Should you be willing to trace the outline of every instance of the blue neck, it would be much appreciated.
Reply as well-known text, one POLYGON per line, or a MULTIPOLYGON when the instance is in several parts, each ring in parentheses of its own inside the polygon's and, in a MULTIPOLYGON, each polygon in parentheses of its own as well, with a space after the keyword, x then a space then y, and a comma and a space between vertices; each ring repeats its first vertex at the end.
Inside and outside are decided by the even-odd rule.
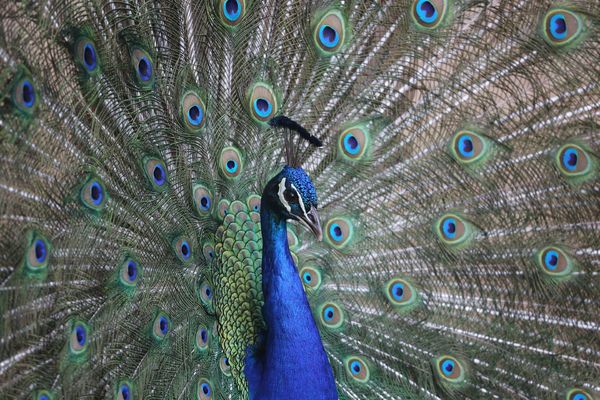
POLYGON ((272 213, 263 201, 261 212, 261 222, 263 246, 262 253, 262 282, 264 298, 262 313, 268 330, 261 339, 262 349, 247 358, 245 372, 249 386, 251 400, 276 399, 289 399, 297 395, 301 398, 320 399, 338 399, 334 377, 315 322, 298 272, 289 251, 287 236, 286 221, 272 213))

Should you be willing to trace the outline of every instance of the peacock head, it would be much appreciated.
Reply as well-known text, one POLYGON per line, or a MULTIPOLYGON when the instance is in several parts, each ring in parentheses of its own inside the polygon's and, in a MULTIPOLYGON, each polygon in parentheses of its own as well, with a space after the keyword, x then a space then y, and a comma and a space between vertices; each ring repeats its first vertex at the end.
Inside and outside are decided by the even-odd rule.
POLYGON ((315 187, 306 173, 301 167, 295 169, 286 165, 282 171, 268 182, 264 190, 262 198, 263 208, 269 210, 283 220, 296 220, 310 231, 316 237, 318 241, 321 241, 323 236, 317 211, 317 197, 315 187))

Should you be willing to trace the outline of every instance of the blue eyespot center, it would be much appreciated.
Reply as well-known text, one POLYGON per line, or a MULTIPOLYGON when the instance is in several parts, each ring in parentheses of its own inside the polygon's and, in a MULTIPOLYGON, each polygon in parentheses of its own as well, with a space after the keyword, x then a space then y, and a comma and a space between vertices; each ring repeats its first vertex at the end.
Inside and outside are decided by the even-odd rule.
POLYGON ((397 283, 393 285, 392 290, 393 297, 397 300, 402 300, 404 292, 404 287, 402 283, 397 283))
POLYGON ((356 375, 356 374, 360 373, 362 368, 361 367, 360 362, 356 361, 353 361, 351 364, 350 368, 352 372, 352 373, 356 375))
POLYGON ((426 23, 433 23, 438 17, 438 13, 434 5, 428 0, 420 0, 416 7, 417 13, 420 18, 426 23))
POLYGON ((449 376, 453 372, 455 365, 455 363, 454 362, 450 360, 447 360, 443 362, 442 367, 442 371, 444 374, 449 376))
POLYGON ((214 259, 214 253, 211 249, 211 251, 209 251, 209 257, 212 259, 210 260, 214 259))
POLYGON ((459 150, 460 154, 464 157, 472 157, 474 152, 473 151, 473 143, 469 136, 463 136, 459 138, 459 150))
POLYGON ((328 25, 322 25, 319 31, 319 38, 322 44, 327 47, 331 48, 336 46, 339 42, 340 38, 336 30, 332 27, 328 25))
POLYGON ((96 64, 96 57, 95 52, 93 47, 92 47, 89 43, 85 45, 84 52, 84 62, 87 68, 91 71, 95 68, 96 64))
POLYGON ((343 238, 343 232, 341 228, 338 223, 333 223, 330 228, 330 233, 332 237, 335 241, 341 241, 343 238))
POLYGON ((237 171, 238 167, 238 165, 236 161, 232 159, 231 159, 227 161, 226 166, 226 170, 230 173, 234 173, 237 171))
POLYGON ((201 208, 206 211, 207 210, 210 208, 211 204, 210 198, 207 196, 203 196, 200 201, 201 208))
POLYGON ((99 205, 102 203, 103 197, 103 192, 102 188, 98 182, 93 182, 91 186, 91 197, 94 204, 99 205))
POLYGON ((45 243, 41 240, 38 239, 35 244, 35 253, 37 262, 41 263, 45 261, 47 252, 45 243))
POLYGON ((558 263, 559 257, 558 252, 551 250, 546 253, 545 260, 546 267, 551 270, 557 269, 556 268, 558 263))
POLYGON ((312 276, 309 274, 311 273, 305 272, 303 276, 304 279, 306 283, 310 284, 312 281, 312 276))
POLYGON ((223 5, 223 9, 225 17, 231 21, 235 21, 240 17, 241 11, 241 5, 238 0, 226 0, 223 5))
POLYGON ((188 119, 190 123, 196 126, 201 124, 203 118, 203 114, 202 110, 199 106, 195 105, 192 105, 188 110, 188 119))
POLYGON ((212 295, 212 291, 210 287, 211 286, 206 286, 205 291, 206 296, 209 300, 210 299, 212 295))
POLYGON ((351 134, 349 134, 345 136, 344 141, 344 146, 346 151, 351 154, 357 154, 360 150, 360 145, 356 137, 351 134))
POLYGON ((326 321, 330 321, 333 319, 334 315, 334 311, 332 307, 328 307, 325 309, 324 316, 326 321))
POLYGON ((83 346, 85 344, 86 338, 85 330, 81 326, 77 326, 76 329, 75 333, 77 341, 77 343, 81 346, 83 346))
POLYGON ((256 205, 253 207, 254 211, 259 211, 259 207, 260 206, 256 205))
POLYGON ((190 250, 187 241, 184 241, 181 246, 181 250, 182 256, 186 259, 188 259, 190 255, 190 250))
POLYGON ((22 84, 22 92, 23 102, 26 107, 31 108, 33 105, 35 100, 35 96, 34 92, 33 87, 29 81, 24 81, 22 84))
POLYGON ((585 395, 581 394, 578 394, 573 397, 573 400, 587 400, 587 397, 585 395))
POLYGON ((121 388, 121 393, 123 400, 128 400, 130 396, 130 392, 128 387, 125 385, 124 384, 121 388))
POLYGON ((143 57, 139 60, 138 65, 138 70, 140 77, 143 81, 147 81, 150 80, 152 73, 152 69, 151 65, 149 61, 146 57, 143 57))
POLYGON ((159 328, 162 334, 164 335, 167 333, 168 329, 168 322, 166 318, 161 316, 159 322, 159 328))
POLYGON ((49 400, 47 396, 45 395, 43 395, 39 397, 39 400, 49 400))
POLYGON ((201 338, 202 342, 206 343, 208 338, 207 335, 207 333, 205 329, 203 327, 201 330, 201 338))
POLYGON ((255 111, 260 117, 265 118, 269 116, 271 114, 272 110, 272 106, 270 102, 266 99, 262 98, 257 98, 254 102, 254 107, 255 111))
POLYGON ((454 219, 450 218, 443 222, 443 231, 445 235, 449 238, 454 238, 456 234, 456 223, 454 219))
POLYGON ((578 161, 578 154, 577 150, 570 148, 565 151, 563 157, 563 163, 566 168, 570 171, 574 171, 576 169, 578 161))
POLYGON ((130 281, 134 281, 136 279, 137 275, 137 268, 136 264, 132 261, 129 261, 128 264, 127 269, 127 273, 130 281))
POLYGON ((165 172, 163 167, 159 164, 157 164, 154 168, 153 172, 154 180, 157 185, 162 186, 165 182, 165 172))
POLYGON ((224 362, 227 367, 231 366, 230 365, 228 360, 227 357, 224 357, 224 362))
POLYGON ((201 389, 203 393, 207 396, 209 396, 211 392, 209 385, 205 383, 202 383, 201 385, 201 389))
POLYGON ((551 27, 550 29, 551 33, 556 39, 560 40, 565 38, 567 34, 567 28, 565 16, 561 14, 555 14, 551 19, 550 23, 551 27))

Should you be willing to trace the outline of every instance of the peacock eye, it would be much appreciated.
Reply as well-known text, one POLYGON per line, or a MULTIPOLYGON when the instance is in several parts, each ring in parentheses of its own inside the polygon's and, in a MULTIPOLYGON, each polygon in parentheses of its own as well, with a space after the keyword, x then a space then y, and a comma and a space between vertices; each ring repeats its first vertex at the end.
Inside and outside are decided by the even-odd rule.
POLYGON ((469 224, 462 218, 456 215, 448 214, 440 219, 436 228, 436 232, 444 242, 450 245, 457 245, 463 243, 469 238, 470 232, 469 224))
POLYGON ((554 246, 543 248, 539 253, 538 258, 538 262, 544 272, 545 272, 549 275, 558 277, 567 275, 571 273, 573 268, 572 262, 570 257, 566 252, 559 248, 554 246))
POLYGON ((232 147, 225 147, 221 154, 221 168, 226 177, 233 179, 238 178, 242 170, 242 158, 238 150, 232 147))
POLYGON ((239 24, 244 16, 245 10, 245 0, 221 0, 220 2, 219 13, 222 21, 226 26, 233 27, 239 24))
POLYGON ((584 25, 583 22, 578 14, 565 9, 560 9, 556 10, 553 10, 547 13, 544 19, 544 36, 547 42, 554 46, 562 46, 577 39, 581 33, 584 25))
POLYGON ((98 62, 96 50, 94 43, 90 40, 86 38, 80 38, 76 44, 76 54, 77 58, 83 69, 88 75, 95 75, 99 71, 98 66, 98 62))
POLYGON ((53 398, 51 394, 47 391, 45 390, 43 390, 39 392, 34 397, 35 400, 52 400, 53 398))
POLYGON ((568 392, 566 396, 566 400, 589 400, 593 399, 587 392, 581 389, 573 389, 568 392))
POLYGON ((118 400, 130 400, 131 398, 131 390, 128 384, 124 383, 120 385, 119 390, 118 396, 118 400))
POLYGON ((363 157, 369 143, 369 137, 366 132, 362 127, 355 127, 343 131, 339 138, 338 145, 341 152, 347 158, 354 161, 363 157))
POLYGON ((415 0, 412 11, 412 15, 414 20, 417 24, 420 27, 428 29, 434 29, 440 26, 446 13, 447 7, 447 0, 415 0))
POLYGON ((199 381, 198 388, 198 396, 200 400, 211 400, 212 398, 212 389, 211 385, 208 381, 204 379, 199 381))
POLYGON ((319 272, 317 269, 310 267, 305 267, 300 271, 300 275, 304 284, 310 288, 314 289, 318 288, 321 283, 321 277, 319 272))
POLYGON ((212 208, 213 204, 211 192, 205 186, 201 185, 196 185, 194 188, 194 202, 197 210, 199 214, 204 216, 208 215, 212 212, 212 208))
POLYGON ((343 322, 343 315, 338 305, 334 303, 326 303, 321 310, 321 320, 324 325, 330 328, 337 328, 341 326, 343 322))
POLYGON ((257 195, 250 195, 246 201, 248 206, 251 211, 258 212, 260 211, 261 199, 261 197, 257 195))
POLYGON ((154 328, 153 330, 155 338, 159 340, 163 340, 169 332, 170 328, 170 322, 167 315, 162 311, 156 318, 154 322, 154 328))
POLYGON ((198 330, 198 332, 196 338, 196 342, 197 346, 201 349, 206 349, 208 345, 208 335, 207 330, 205 326, 201 326, 198 330))
POLYGON ((184 237, 185 238, 180 238, 175 242, 174 247, 177 254, 181 261, 186 262, 191 261, 192 251, 189 239, 184 237))
POLYGON ((187 128, 191 131, 197 132, 204 126, 205 120, 205 108, 204 104, 194 92, 188 92, 183 98, 181 108, 185 123, 187 128))
POLYGON ((271 119, 277 111, 277 103, 275 95, 272 90, 268 85, 260 83, 256 83, 251 91, 250 100, 250 106, 251 116, 258 122, 264 123, 271 119))
POLYGON ((89 209, 95 211, 100 211, 104 207, 106 198, 106 192, 103 183, 97 179, 92 179, 84 186, 81 193, 81 197, 85 206, 89 209))
POLYGON ((72 330, 70 346, 72 352, 76 354, 81 353, 86 349, 88 341, 87 340, 87 328, 82 322, 78 322, 74 324, 74 329, 72 330))
POLYGON ((558 162, 561 172, 567 177, 584 177, 590 174, 593 170, 592 168, 593 164, 592 160, 587 152, 580 146, 572 144, 568 144, 561 147, 558 153, 558 162))
POLYGON ((443 378, 449 381, 456 382, 461 382, 464 378, 464 370, 462 366, 458 360, 453 357, 449 356, 444 356, 436 359, 436 366, 438 374, 443 378))
POLYGON ((152 85, 154 78, 154 72, 151 59, 149 55, 144 51, 138 48, 134 48, 132 52, 132 58, 133 64, 135 69, 139 84, 146 87, 152 85))
POLYGON ((299 202, 299 199, 297 194, 295 190, 291 189, 285 189, 283 195, 284 193, 284 198, 287 202, 291 204, 295 204, 299 202))
POLYGON ((164 190, 167 186, 167 180, 166 167, 162 162, 157 159, 148 159, 145 163, 145 171, 147 175, 148 180, 152 188, 156 191, 160 191, 164 190))
POLYGON ((451 147, 453 157, 462 163, 474 163, 484 157, 488 151, 488 140, 484 137, 474 132, 466 131, 461 131, 453 136, 451 147))
POLYGON ((360 382, 364 383, 368 381, 370 376, 369 369, 366 364, 361 358, 357 357, 352 357, 346 361, 346 367, 349 374, 352 378, 360 382))
POLYGON ((386 288, 386 294, 388 298, 392 305, 405 307, 414 303, 417 300, 416 291, 412 285, 402 279, 394 279, 387 283, 386 288))
POLYGON ((345 24, 344 19, 339 11, 333 10, 326 14, 317 25, 315 31, 315 41, 319 49, 325 54, 329 55, 335 53, 340 50, 344 43, 345 29, 345 24))
POLYGON ((204 283, 201 287, 200 291, 200 295, 202 299, 205 303, 211 303, 213 293, 211 287, 208 283, 204 283))
POLYGON ((34 237, 33 238, 30 243, 26 261, 26 266, 30 272, 38 272, 43 270, 47 267, 49 258, 49 247, 48 243, 45 238, 34 233, 30 235, 34 237))
POLYGON ((124 283, 128 285, 134 285, 138 276, 138 267, 135 261, 129 258, 125 262, 122 267, 121 272, 121 278, 124 283))
POLYGON ((231 370, 229 362, 227 357, 226 356, 222 356, 220 362, 220 367, 222 371, 226 376, 230 376, 231 374, 231 370))
POLYGON ((37 92, 32 79, 28 75, 19 79, 13 89, 12 102, 18 109, 28 115, 31 115, 35 109, 38 103, 37 98, 37 92))
POLYGON ((329 243, 335 247, 340 249, 344 247, 350 243, 353 237, 353 227, 349 220, 343 217, 333 218, 334 219, 329 220, 325 227, 325 238, 329 243))

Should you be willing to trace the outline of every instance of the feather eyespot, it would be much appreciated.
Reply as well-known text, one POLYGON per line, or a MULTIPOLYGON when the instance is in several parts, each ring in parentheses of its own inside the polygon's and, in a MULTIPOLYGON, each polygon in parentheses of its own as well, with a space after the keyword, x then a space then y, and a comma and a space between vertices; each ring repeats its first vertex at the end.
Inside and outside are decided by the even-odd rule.
POLYGON ((342 154, 347 158, 354 161, 361 159, 364 156, 369 144, 369 137, 364 129, 360 127, 355 127, 343 131, 338 142, 338 146, 342 154))
POLYGON ((554 46, 563 46, 569 43, 576 41, 583 29, 584 25, 582 18, 578 13, 565 9, 556 9, 546 13, 544 20, 544 37, 547 42, 554 46))
POLYGON ((147 87, 152 85, 154 81, 154 72, 152 60, 150 56, 144 51, 138 48, 134 48, 132 52, 132 60, 134 68, 136 72, 136 76, 140 85, 147 87))
POLYGON ((214 260, 215 256, 214 248, 211 244, 207 243, 206 242, 203 246, 203 253, 206 260, 209 265, 214 260))
POLYGON ((170 330, 170 321, 168 315, 161 311, 155 319, 154 322, 153 332, 155 339, 162 341, 166 337, 170 330))
POLYGON ((31 78, 27 72, 24 70, 19 73, 20 78, 17 79, 13 89, 12 102, 16 109, 27 115, 32 115, 38 104, 38 99, 37 90, 31 78))
POLYGON ((149 182, 152 188, 157 191, 161 191, 165 189, 168 185, 167 184, 168 181, 166 169, 164 163, 157 159, 151 158, 145 161, 145 171, 149 182))
POLYGON ((118 397, 117 395, 118 400, 131 400, 132 391, 130 386, 129 383, 121 383, 118 388, 118 397))
POLYGON ((96 50, 95 45, 89 38, 81 37, 77 42, 75 46, 77 58, 81 65, 84 72, 89 75, 95 75, 99 70, 99 62, 96 50))
POLYGON ((436 227, 436 232, 445 243, 451 245, 457 245, 465 242, 468 238, 470 234, 470 226, 464 219, 454 214, 447 214, 438 220, 436 227))
POLYGON ((368 381, 370 376, 370 372, 368 367, 366 363, 362 359, 358 357, 352 357, 346 360, 346 368, 350 376, 357 381, 364 383, 368 381))
POLYGON ((310 288, 316 289, 320 286, 321 282, 321 277, 320 273, 317 269, 310 267, 305 267, 300 271, 300 275, 304 284, 310 288))
POLYGON ((244 16, 246 9, 245 0, 221 0, 219 7, 219 13, 222 21, 226 26, 231 27, 235 27, 240 23, 244 16))
POLYGON ((88 330, 86 325, 81 322, 77 322, 73 324, 70 344, 71 352, 75 354, 79 354, 84 352, 87 347, 88 343, 88 330))
POLYGON ((454 383, 458 383, 463 381, 465 376, 465 371, 463 367, 459 361, 455 358, 450 356, 442 356, 435 360, 435 366, 439 376, 448 381, 454 383))
POLYGON ((242 158, 240 152, 236 148, 232 147, 225 147, 221 154, 221 169, 225 176, 231 179, 235 179, 239 177, 242 171, 243 164, 242 163, 242 158))
POLYGON ((218 204, 217 208, 218 214, 220 218, 225 218, 225 217, 229 212, 230 207, 231 203, 226 199, 221 199, 218 204))
POLYGON ((53 397, 49 391, 45 390, 41 390, 41 391, 35 393, 33 398, 36 400, 53 400, 53 397))
POLYGON ((204 126, 205 122, 205 108, 204 104, 200 99, 198 95, 192 92, 189 92, 184 95, 181 107, 182 112, 184 121, 187 128, 192 131, 197 132, 204 126))
POLYGON ((573 265, 571 258, 566 252, 559 248, 554 246, 550 246, 541 250, 538 255, 538 263, 544 272, 552 276, 557 276, 557 277, 569 275, 572 271, 573 265))
POLYGON ((194 202, 197 210, 199 214, 204 216, 208 215, 212 212, 213 208, 212 194, 207 187, 198 184, 194 186, 194 202))
POLYGON ((343 217, 337 217, 339 218, 334 218, 328 221, 325 227, 325 237, 328 242, 334 247, 339 249, 343 248, 350 243, 354 235, 353 231, 353 227, 350 221, 343 217))
POLYGON ((253 212, 260 212, 261 198, 260 196, 256 195, 250 195, 247 200, 247 204, 250 211, 253 212))
POLYGON ((220 367, 222 372, 227 376, 231 376, 231 370, 228 358, 227 357, 223 355, 220 360, 220 367))
POLYGON ((48 241, 42 236, 31 231, 29 234, 30 239, 29 244, 29 248, 26 260, 26 268, 31 272, 38 272, 44 270, 48 264, 50 252, 50 247, 48 241))
POLYGON ((400 306, 404 307, 409 305, 414 304, 417 298, 417 293, 413 286, 405 280, 401 279, 394 279, 387 283, 386 288, 386 295, 389 301, 395 306, 400 306))
POLYGON ((252 87, 250 98, 250 103, 249 105, 252 118, 259 123, 266 123, 273 117, 278 110, 278 106, 276 97, 270 86, 262 83, 257 83, 252 87))
POLYGON ((211 400, 213 396, 212 391, 212 386, 209 381, 205 380, 206 379, 201 379, 198 384, 198 396, 199 400, 211 400))
POLYGON ((183 237, 177 240, 174 245, 175 250, 179 259, 184 262, 189 262, 192 258, 192 249, 188 238, 183 237))
POLYGON ((419 27, 427 29, 435 29, 439 27, 443 21, 447 12, 448 5, 446 0, 415 0, 412 9, 412 15, 413 19, 419 27))
POLYGON ((196 344, 199 349, 204 350, 208 347, 208 340, 209 340, 207 328, 203 325, 198 328, 198 331, 196 337, 196 344))
POLYGON ((81 194, 81 199, 84 206, 93 211, 99 211, 103 209, 106 203, 107 196, 106 195, 106 190, 103 183, 98 179, 93 177, 83 186, 81 194))
POLYGON ((201 286, 200 291, 200 295, 202 299, 206 304, 211 303, 213 295, 213 294, 211 286, 207 283, 205 283, 201 286))
POLYGON ((336 10, 332 10, 325 15, 316 26, 314 39, 318 47, 324 54, 329 55, 338 52, 343 46, 345 38, 345 21, 341 13, 336 10))
POLYGON ((566 400, 593 400, 593 397, 585 391, 581 389, 572 389, 568 391, 566 396, 566 400))
POLYGON ((453 157, 462 163, 474 163, 482 159, 486 154, 488 150, 488 141, 482 136, 474 132, 466 131, 461 131, 453 136, 451 148, 453 157))
POLYGON ((137 263, 130 257, 126 259, 121 268, 121 273, 120 275, 122 283, 128 286, 132 286, 136 284, 138 278, 139 272, 137 263))
POLYGON ((557 154, 557 162, 560 170, 567 178, 588 178, 594 171, 594 162, 589 153, 580 146, 573 144, 562 145, 557 154))
POLYGON ((337 304, 333 303, 327 303, 321 307, 321 314, 320 312, 322 323, 329 328, 337 328, 341 326, 344 319, 341 310, 337 304))

